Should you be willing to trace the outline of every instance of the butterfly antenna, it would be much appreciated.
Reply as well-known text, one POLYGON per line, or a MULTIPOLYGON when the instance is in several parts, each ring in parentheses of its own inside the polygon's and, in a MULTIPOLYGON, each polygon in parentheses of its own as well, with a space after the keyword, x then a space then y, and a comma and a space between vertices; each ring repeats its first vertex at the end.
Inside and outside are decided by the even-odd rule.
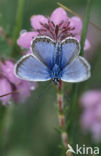
MULTIPOLYGON (((58 5, 69 12, 76 16, 80 17, 82 19, 84 18, 77 13, 71 9, 65 6, 59 2, 57 2, 58 5)), ((101 28, 95 24, 93 22, 89 21, 90 24, 98 30, 101 31, 101 28)))

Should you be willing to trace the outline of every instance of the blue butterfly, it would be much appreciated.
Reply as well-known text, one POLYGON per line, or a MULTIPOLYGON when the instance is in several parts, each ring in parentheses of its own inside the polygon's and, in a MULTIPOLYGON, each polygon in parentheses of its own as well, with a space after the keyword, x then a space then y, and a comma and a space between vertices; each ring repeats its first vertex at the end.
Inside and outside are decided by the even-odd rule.
POLYGON ((40 37, 36 37, 32 42, 31 47, 31 51, 34 53, 25 56, 20 59, 15 66, 15 72, 16 76, 24 80, 33 81, 46 81, 51 79, 57 84, 60 79, 63 81, 68 82, 74 82, 72 83, 81 82, 87 80, 90 76, 90 66, 86 60, 83 57, 79 56, 80 49, 80 45, 77 39, 73 38, 74 37, 69 37, 61 41, 55 41, 50 38, 46 36, 38 36, 40 37))

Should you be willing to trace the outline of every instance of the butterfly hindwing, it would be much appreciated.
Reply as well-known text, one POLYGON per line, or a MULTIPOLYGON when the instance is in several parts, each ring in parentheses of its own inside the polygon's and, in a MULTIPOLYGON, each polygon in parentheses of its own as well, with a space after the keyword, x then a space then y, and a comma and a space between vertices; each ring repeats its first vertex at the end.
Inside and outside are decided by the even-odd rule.
POLYGON ((30 81, 46 81, 50 79, 50 77, 47 66, 44 65, 41 61, 37 59, 32 55, 27 55, 23 57, 18 62, 15 67, 15 73, 19 78, 30 81))
POLYGON ((87 80, 90 76, 90 66, 86 60, 82 57, 78 56, 80 57, 77 57, 68 65, 63 69, 62 73, 62 77, 61 79, 66 82, 73 82, 71 83, 81 82, 87 80))

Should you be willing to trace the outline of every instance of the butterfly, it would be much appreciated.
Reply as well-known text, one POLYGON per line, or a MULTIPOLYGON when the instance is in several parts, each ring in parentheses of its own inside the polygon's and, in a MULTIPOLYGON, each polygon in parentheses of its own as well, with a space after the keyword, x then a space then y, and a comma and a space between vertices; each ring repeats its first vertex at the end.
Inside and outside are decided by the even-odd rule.
POLYGON ((23 79, 23 80, 34 81, 47 81, 51 79, 53 80, 56 85, 60 79, 61 80, 67 82, 73 82, 71 83, 81 82, 87 80, 90 76, 91 75, 90 70, 90 66, 89 64, 83 57, 79 56, 80 50, 80 45, 78 40, 72 37, 68 37, 65 39, 61 41, 57 41, 53 40, 49 37, 45 36, 38 36, 33 40, 31 44, 31 48, 32 54, 29 54, 24 56, 16 63, 15 68, 15 73, 17 77, 23 79))

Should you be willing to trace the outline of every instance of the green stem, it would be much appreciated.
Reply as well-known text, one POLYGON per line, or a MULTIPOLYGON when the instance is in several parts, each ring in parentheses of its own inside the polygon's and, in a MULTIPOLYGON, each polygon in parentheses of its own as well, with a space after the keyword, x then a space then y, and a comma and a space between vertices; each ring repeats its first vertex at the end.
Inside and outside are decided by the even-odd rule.
MULTIPOLYGON (((65 115, 64 112, 63 97, 63 86, 62 88, 63 85, 61 80, 60 80, 58 85, 57 94, 57 98, 58 112, 58 117, 60 125, 61 131, 61 135, 62 141, 65 149, 65 153, 67 151, 68 147, 68 135, 66 131, 65 115)), ((72 154, 70 153, 66 153, 66 156, 72 156, 72 154)))
MULTIPOLYGON (((24 0, 18 0, 18 5, 16 18, 16 22, 13 34, 13 43, 12 52, 11 56, 14 57, 12 56, 17 56, 18 54, 17 52, 16 54, 16 49, 17 45, 16 47, 16 41, 18 37, 20 30, 21 30, 23 13, 24 4, 24 0)), ((6 113, 7 107, 3 106, 0 102, 0 156, 3 154, 1 154, 2 152, 2 139, 3 139, 2 135, 4 123, 4 118, 6 113)))
MULTIPOLYGON (((80 55, 82 56, 84 52, 84 46, 87 33, 88 25, 89 20, 90 16, 91 9, 93 0, 88 0, 88 3, 86 11, 85 16, 83 27, 81 38, 81 50, 80 55)), ((78 92, 78 88, 77 90, 78 86, 77 88, 78 84, 73 84, 73 93, 72 98, 71 98, 73 103, 71 104, 73 105, 72 108, 73 106, 75 110, 75 106, 76 104, 75 103, 77 102, 78 92)))
POLYGON ((1 104, 0 105, 0 134, 1 134, 3 122, 4 116, 6 111, 6 107, 1 104))
POLYGON ((13 42, 14 44, 12 50, 12 57, 14 57, 18 55, 19 51, 17 50, 18 48, 16 44, 16 41, 19 35, 20 30, 21 32, 22 22, 23 16, 24 2, 26 0, 18 0, 18 4, 16 16, 16 21, 13 33, 13 42))
POLYGON ((3 106, 0 102, 0 156, 2 156, 3 149, 2 148, 2 142, 3 138, 2 135, 4 123, 3 120, 4 122, 4 118, 6 113, 7 107, 3 106))
MULTIPOLYGON (((94 0, 88 0, 88 2, 85 15, 85 19, 84 19, 82 32, 81 39, 81 50, 80 54, 82 57, 84 52, 84 48, 87 32, 88 26, 90 15, 92 5, 93 1, 94 0)), ((76 107, 78 95, 78 91, 79 89, 78 84, 73 84, 72 91, 71 103, 71 107, 70 110, 71 108, 70 115, 71 113, 70 118, 70 124, 74 122, 72 122, 74 118, 73 112, 74 113, 76 111, 76 107)))
POLYGON ((73 119, 74 119, 77 108, 76 106, 77 102, 78 94, 79 85, 77 84, 73 84, 72 89, 72 95, 71 100, 70 104, 71 102, 70 109, 69 122, 68 121, 67 128, 67 129, 70 134, 72 130, 70 129, 73 128, 72 123, 71 125, 72 121, 74 124, 73 119))
POLYGON ((88 2, 86 10, 85 17, 84 19, 82 32, 81 37, 81 43, 80 41, 81 46, 81 50, 80 55, 83 56, 84 51, 84 47, 87 34, 88 27, 90 15, 92 6, 93 0, 89 0, 86 2, 88 2))

